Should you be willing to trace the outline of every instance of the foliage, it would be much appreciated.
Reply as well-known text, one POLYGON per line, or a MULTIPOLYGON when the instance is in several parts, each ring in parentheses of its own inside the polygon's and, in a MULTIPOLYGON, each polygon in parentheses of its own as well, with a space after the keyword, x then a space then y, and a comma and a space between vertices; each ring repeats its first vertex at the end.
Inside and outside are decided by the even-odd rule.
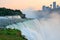
POLYGON ((0 40, 28 40, 25 38, 26 37, 22 35, 21 31, 20 31, 16 29, 0 29, 0 40))
POLYGON ((25 18, 25 14, 23 14, 20 10, 16 10, 4 8, 0 8, 0 16, 8 16, 15 15, 19 15, 23 18, 25 18))

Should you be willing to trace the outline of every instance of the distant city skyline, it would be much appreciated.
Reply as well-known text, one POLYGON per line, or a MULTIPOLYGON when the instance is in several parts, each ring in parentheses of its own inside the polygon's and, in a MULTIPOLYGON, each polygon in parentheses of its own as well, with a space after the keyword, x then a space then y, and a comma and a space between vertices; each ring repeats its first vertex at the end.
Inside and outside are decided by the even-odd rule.
POLYGON ((41 10, 43 5, 50 6, 50 3, 51 5, 54 1, 59 5, 60 5, 60 1, 58 0, 0 0, 0 7, 4 7, 12 9, 19 9, 23 10, 21 9, 31 8, 39 10, 41 10))

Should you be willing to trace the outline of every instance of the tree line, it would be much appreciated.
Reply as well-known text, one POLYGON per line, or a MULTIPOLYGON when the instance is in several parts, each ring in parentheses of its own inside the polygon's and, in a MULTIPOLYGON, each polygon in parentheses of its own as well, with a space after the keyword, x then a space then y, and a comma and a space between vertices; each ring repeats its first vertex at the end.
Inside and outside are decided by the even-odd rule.
POLYGON ((23 18, 25 18, 25 14, 22 13, 21 10, 17 10, 16 8, 16 10, 4 8, 0 8, 0 16, 8 16, 19 15, 23 18))

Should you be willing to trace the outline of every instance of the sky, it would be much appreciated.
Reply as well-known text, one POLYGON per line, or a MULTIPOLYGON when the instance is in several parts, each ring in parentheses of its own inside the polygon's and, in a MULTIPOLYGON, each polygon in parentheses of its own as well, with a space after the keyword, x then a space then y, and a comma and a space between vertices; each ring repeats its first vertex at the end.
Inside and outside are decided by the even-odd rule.
POLYGON ((52 4, 53 1, 56 1, 58 5, 60 2, 60 0, 0 0, 0 7, 4 7, 12 9, 19 9, 23 10, 21 9, 31 8, 39 10, 40 8, 40 11, 43 5, 50 6, 48 5, 52 4))

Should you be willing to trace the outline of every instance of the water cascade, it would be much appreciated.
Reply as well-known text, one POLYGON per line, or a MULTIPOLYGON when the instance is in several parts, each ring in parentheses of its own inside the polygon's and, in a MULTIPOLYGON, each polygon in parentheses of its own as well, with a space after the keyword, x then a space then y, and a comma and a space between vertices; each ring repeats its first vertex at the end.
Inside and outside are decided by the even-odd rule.
POLYGON ((23 35, 27 36, 25 37, 29 39, 27 40, 60 40, 60 16, 54 15, 50 17, 52 17, 53 18, 45 19, 37 19, 27 20, 23 22, 15 23, 17 24, 8 25, 7 28, 11 28, 14 29, 12 28, 18 29, 22 31, 22 35, 23 35))

